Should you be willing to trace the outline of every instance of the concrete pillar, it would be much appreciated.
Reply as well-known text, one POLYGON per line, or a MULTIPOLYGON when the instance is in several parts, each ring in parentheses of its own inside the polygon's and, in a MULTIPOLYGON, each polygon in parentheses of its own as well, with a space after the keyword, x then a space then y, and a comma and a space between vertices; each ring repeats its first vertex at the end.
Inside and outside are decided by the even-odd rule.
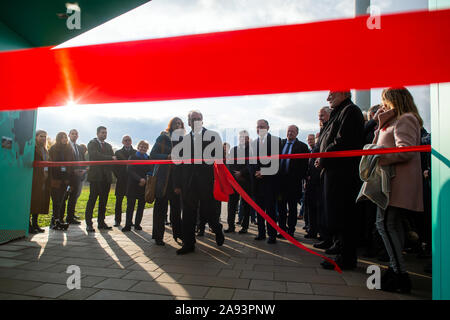
MULTIPOLYGON (((371 104, 371 91, 369 90, 356 90, 354 100, 357 106, 358 105, 362 110, 366 110, 366 111, 370 108, 371 104)), ((370 0, 355 0, 355 16, 365 15, 368 14, 367 10, 370 6, 370 0)))

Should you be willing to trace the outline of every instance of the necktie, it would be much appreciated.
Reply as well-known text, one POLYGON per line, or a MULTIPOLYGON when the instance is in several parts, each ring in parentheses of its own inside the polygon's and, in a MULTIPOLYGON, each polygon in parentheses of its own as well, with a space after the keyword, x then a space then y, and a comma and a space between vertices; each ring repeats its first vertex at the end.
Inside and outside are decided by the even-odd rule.
POLYGON ((72 145, 74 146, 75 156, 75 160, 77 160, 78 162, 79 158, 79 154, 76 144, 72 145))
MULTIPOLYGON (((289 165, 289 160, 291 159, 282 159, 282 172, 286 173, 286 174, 288 173, 289 165)), ((292 142, 287 142, 284 149, 282 154, 290 154, 291 150, 292 142)))

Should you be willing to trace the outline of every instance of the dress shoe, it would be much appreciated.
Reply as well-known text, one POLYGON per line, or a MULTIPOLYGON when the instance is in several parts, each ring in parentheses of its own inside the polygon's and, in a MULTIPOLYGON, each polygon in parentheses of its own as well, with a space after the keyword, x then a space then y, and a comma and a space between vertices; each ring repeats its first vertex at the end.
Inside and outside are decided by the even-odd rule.
POLYGON ((221 231, 216 234, 216 243, 218 246, 222 246, 224 242, 225 238, 223 232, 220 230, 221 231))
POLYGON ((267 238, 264 236, 258 236, 254 238, 256 239, 255 240, 259 241, 264 240, 267 238))
POLYGON ((75 219, 73 219, 65 221, 69 224, 76 225, 80 225, 81 223, 81 222, 75 219))
POLYGON ((81 218, 79 216, 75 215, 74 216, 73 215, 74 219, 81 220, 81 218))
POLYGON ((36 232, 40 233, 44 233, 45 231, 45 230, 41 228, 37 225, 34 225, 33 227, 36 232))
POLYGON ((185 247, 183 246, 182 248, 178 249, 176 253, 179 255, 182 255, 190 253, 195 251, 195 247, 194 246, 190 247, 185 247))
MULTIPOLYGON (((334 260, 341 270, 352 270, 356 268, 356 264, 350 264, 352 265, 341 263, 338 259, 334 260)), ((334 270, 335 266, 331 263, 325 260, 321 262, 321 265, 324 269, 329 270, 334 270)))
POLYGON ((29 228, 29 234, 37 234, 38 232, 34 227, 30 225, 29 228))
POLYGON ((135 225, 134 228, 134 230, 138 230, 138 231, 142 230, 142 227, 139 225, 135 225))
POLYGON ((95 229, 91 226, 87 226, 86 229, 87 232, 95 232, 95 229))
POLYGON ((116 222, 114 225, 115 228, 116 226, 118 229, 121 225, 121 223, 120 222, 116 222))
POLYGON ((224 233, 234 233, 235 232, 235 228, 229 228, 225 230, 224 229, 224 233))
POLYGON ((275 237, 270 237, 267 242, 269 244, 276 244, 276 242, 277 242, 275 237))
POLYGON ((311 234, 309 233, 305 235, 304 238, 307 239, 317 239, 317 235, 311 234))
POLYGON ((391 292, 396 292, 398 291, 402 293, 410 293, 411 289, 411 281, 409 277, 408 273, 396 273, 393 269, 389 267, 387 271, 382 275, 381 280, 381 290, 391 292))
POLYGON ((111 227, 106 224, 100 224, 99 226, 98 224, 98 229, 100 229, 109 230, 113 228, 111 227))
POLYGON ((341 253, 341 249, 340 244, 336 243, 334 243, 330 248, 326 249, 325 253, 331 255, 336 255, 340 253, 341 253))
POLYGON ((276 238, 283 239, 284 238, 283 235, 279 234, 277 234, 276 238))
POLYGON ((327 249, 331 247, 333 243, 330 241, 321 241, 323 242, 316 243, 312 246, 319 249, 327 249))
POLYGON ((155 241, 156 245, 160 246, 164 246, 165 244, 163 240, 157 240, 155 241))
POLYGON ((130 226, 126 226, 121 229, 122 232, 126 232, 131 231, 131 227, 130 226))
POLYGON ((237 233, 241 234, 245 234, 248 233, 248 230, 244 228, 242 229, 237 233))
POLYGON ((197 236, 204 236, 204 230, 200 230, 197 234, 197 236))

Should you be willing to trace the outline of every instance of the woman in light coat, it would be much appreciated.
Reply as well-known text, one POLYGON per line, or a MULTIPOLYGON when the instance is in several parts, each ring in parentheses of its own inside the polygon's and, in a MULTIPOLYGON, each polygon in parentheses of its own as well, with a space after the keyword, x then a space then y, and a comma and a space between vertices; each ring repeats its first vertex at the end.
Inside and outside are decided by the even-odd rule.
MULTIPOLYGON (((390 258, 390 267, 381 279, 381 289, 388 291, 400 291, 407 294, 411 289, 411 284, 402 255, 404 235, 402 223, 402 216, 412 211, 419 212, 423 211, 421 164, 420 152, 409 152, 380 155, 379 166, 394 166, 395 175, 390 182, 391 190, 390 194, 389 205, 385 210, 378 208, 376 226, 382 238, 390 258)), ((382 93, 382 106, 376 115, 378 126, 373 143, 386 148, 417 146, 421 144, 420 133, 423 123, 412 96, 408 90, 404 88, 398 89, 385 89, 382 93)))

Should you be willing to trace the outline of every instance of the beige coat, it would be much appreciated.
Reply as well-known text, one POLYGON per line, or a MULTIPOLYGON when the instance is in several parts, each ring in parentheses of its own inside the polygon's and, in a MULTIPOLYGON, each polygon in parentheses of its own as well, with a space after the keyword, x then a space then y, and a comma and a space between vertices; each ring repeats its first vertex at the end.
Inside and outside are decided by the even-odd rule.
MULTIPOLYGON (((415 152, 411 153, 407 153, 385 154, 380 157, 379 165, 395 165, 395 176, 391 180, 391 190, 389 206, 397 207, 419 212, 423 210, 423 203, 421 162, 420 153, 415 152)), ((379 115, 379 128, 375 133, 374 144, 387 148, 399 147, 416 146, 420 145, 420 125, 418 120, 413 114, 409 113, 404 114, 397 119, 392 109, 379 115)))

